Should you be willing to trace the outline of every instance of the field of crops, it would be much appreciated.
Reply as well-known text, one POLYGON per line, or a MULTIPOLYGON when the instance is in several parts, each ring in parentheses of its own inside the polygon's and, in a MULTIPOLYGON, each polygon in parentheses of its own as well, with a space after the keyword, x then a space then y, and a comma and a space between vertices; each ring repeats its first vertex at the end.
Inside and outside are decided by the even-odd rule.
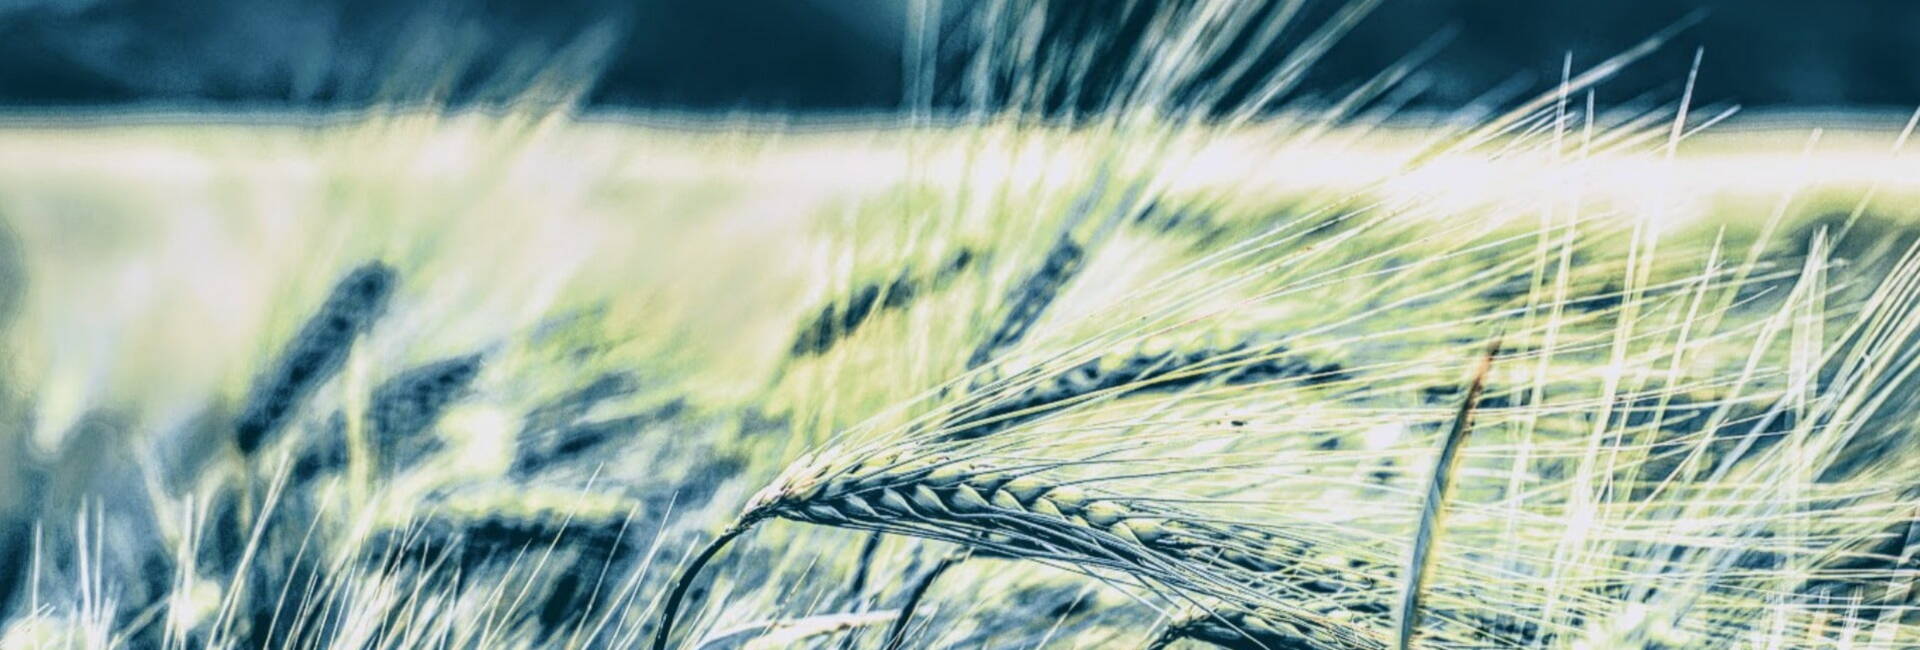
POLYGON ((1427 47, 1332 94, 1302 92, 1306 70, 1379 2, 1354 0, 1294 26, 1301 3, 1128 3, 1109 29, 1083 26, 1041 4, 982 3, 949 34, 926 1, 907 13, 901 110, 860 117, 627 114, 583 106, 599 56, 588 46, 548 59, 485 58, 500 70, 399 68, 380 108, 313 112, 41 111, 0 118, 0 649, 1079 648, 1330 650, 1509 648, 1907 648, 1920 646, 1920 399, 1920 159, 1904 153, 1919 116, 1748 112, 1693 97, 1702 54, 1673 94, 1610 102, 1609 77, 1680 35, 1692 17, 1607 60, 1566 62, 1559 84, 1438 113, 1418 109, 1427 47))
POLYGON ((546 114, 393 113, 314 119, 127 116, 105 122, 17 123, 0 133, 0 217, 5 217, 7 459, 0 467, 1 549, 21 562, 0 579, 6 647, 894 647, 1223 647, 1258 648, 1513 647, 1904 647, 1920 641, 1912 595, 1916 474, 1915 228, 1920 164, 1898 155, 1901 128, 1722 127, 1699 133, 1563 108, 1560 123, 1471 142, 1437 127, 1264 124, 1231 130, 1124 124, 1066 130, 1015 123, 922 128, 588 119, 546 114))

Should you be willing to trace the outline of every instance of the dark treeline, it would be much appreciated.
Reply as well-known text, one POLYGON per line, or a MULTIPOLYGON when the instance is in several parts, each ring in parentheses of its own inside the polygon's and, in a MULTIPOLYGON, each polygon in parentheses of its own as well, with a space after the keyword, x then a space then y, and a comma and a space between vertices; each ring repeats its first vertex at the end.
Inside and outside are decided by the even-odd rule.
MULTIPOLYGON (((18 106, 115 105, 166 102, 304 107, 354 104, 394 95, 396 78, 416 85, 415 94, 454 101, 484 100, 493 89, 524 88, 542 63, 561 62, 599 74, 585 100, 599 106, 676 109, 889 110, 902 102, 901 64, 908 0, 438 0, 420 3, 366 0, 0 0, 0 104, 18 106)), ((1707 19, 1601 90, 1615 101, 1679 86, 1696 47, 1707 49, 1699 96, 1760 106, 1920 105, 1920 3, 1903 0, 1852 0, 1838 4, 1794 0, 1389 0, 1336 48, 1308 79, 1303 92, 1332 92, 1370 76, 1445 27, 1458 34, 1426 68, 1433 83, 1421 101, 1430 106, 1460 105, 1516 77, 1544 89, 1558 76, 1563 55, 1572 52, 1576 66, 1597 62, 1701 8, 1707 19)), ((1120 1, 1058 0, 1051 5, 1064 26, 1125 31, 1120 1)), ((944 0, 948 23, 986 0, 944 0)), ((1303 15, 1309 23, 1334 11, 1337 0, 1320 0, 1303 15)))

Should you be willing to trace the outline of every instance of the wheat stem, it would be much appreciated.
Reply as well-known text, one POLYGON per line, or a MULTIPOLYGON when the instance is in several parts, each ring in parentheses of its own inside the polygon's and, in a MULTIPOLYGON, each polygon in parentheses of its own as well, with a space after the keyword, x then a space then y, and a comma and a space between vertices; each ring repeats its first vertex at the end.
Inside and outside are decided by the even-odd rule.
POLYGON ((918 604, 937 578, 967 557, 966 551, 956 551, 945 556, 919 578, 909 592, 906 600, 900 608, 898 616, 890 625, 884 650, 898 650, 905 639, 908 624, 918 604))
POLYGON ((692 584, 704 567, 709 562, 734 539, 743 534, 758 522, 758 518, 748 517, 741 520, 715 538, 681 571, 664 605, 660 625, 651 646, 653 650, 665 650, 679 608, 692 584))
POLYGON ((1466 396, 1437 457, 1410 554, 1406 580, 1400 606, 1396 637, 1397 650, 1410 650, 1418 626, 1423 583, 1431 561, 1431 550, 1441 524, 1441 514, 1461 450, 1471 430, 1472 415, 1484 390, 1485 379, 1500 348, 1500 337, 1496 335, 1476 368, 1466 396))
POLYGON ((871 532, 863 543, 855 573, 850 582, 847 590, 846 597, 850 605, 856 605, 863 599, 872 564, 884 535, 878 532, 871 532))

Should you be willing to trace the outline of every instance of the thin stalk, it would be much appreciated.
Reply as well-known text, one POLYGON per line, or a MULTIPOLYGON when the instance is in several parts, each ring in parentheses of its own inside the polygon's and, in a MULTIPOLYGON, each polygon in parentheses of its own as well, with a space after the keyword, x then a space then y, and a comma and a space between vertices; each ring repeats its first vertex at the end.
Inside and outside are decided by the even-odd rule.
POLYGON ((937 578, 949 569, 966 558, 968 554, 964 551, 956 551, 945 556, 920 577, 909 593, 907 599, 900 608, 898 615, 889 628, 884 650, 898 650, 904 642, 909 621, 919 602, 937 578))
POLYGON ((849 584, 847 592, 847 599, 850 604, 856 604, 863 599, 872 563, 884 534, 877 532, 871 532, 868 536, 859 555, 860 559, 856 571, 849 584))
POLYGON ((1147 645, 1143 647, 1143 650, 1165 650, 1173 645, 1180 637, 1175 626, 1169 626, 1160 633, 1155 636, 1147 645))
POLYGON ((681 571, 664 606, 660 626, 651 645, 653 650, 666 650, 669 637, 679 608, 687 592, 704 567, 709 562, 734 539, 744 533, 757 523, 757 519, 744 519, 724 532, 707 545, 693 561, 681 571))
MULTIPOLYGON (((850 582, 844 597, 845 607, 855 611, 865 611, 865 599, 864 595, 871 568, 884 534, 874 530, 868 534, 859 556, 859 560, 855 573, 850 582)), ((840 650, 850 650, 853 646, 855 635, 844 636, 836 647, 840 650)))
POLYGON ((1485 379, 1500 348, 1500 337, 1496 336, 1476 368, 1467 394, 1438 455, 1409 557, 1407 576, 1399 610, 1396 646, 1398 650, 1410 650, 1419 619, 1419 607, 1424 579, 1431 562, 1431 551, 1441 524, 1441 515, 1460 453, 1471 430, 1471 419, 1484 387, 1485 379))

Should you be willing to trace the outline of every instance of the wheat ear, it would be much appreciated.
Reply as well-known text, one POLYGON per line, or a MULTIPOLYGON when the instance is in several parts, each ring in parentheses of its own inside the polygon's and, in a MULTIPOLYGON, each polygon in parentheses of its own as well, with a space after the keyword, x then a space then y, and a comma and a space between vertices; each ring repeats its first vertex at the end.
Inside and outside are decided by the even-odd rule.
POLYGON ((1268 574, 1300 568, 1274 555, 1270 546, 1281 542, 1254 529, 1210 523, 1203 518, 1171 507, 1131 504, 1124 499, 1090 492, 1070 484, 1053 484, 1033 475, 1034 469, 999 469, 935 454, 902 459, 903 452, 876 455, 839 469, 802 460, 754 500, 746 517, 753 521, 771 517, 842 528, 893 533, 948 542, 1010 558, 1053 562, 1081 572, 1109 571, 1192 595, 1287 613, 1274 618, 1293 622, 1287 628, 1308 630, 1301 636, 1320 640, 1322 648, 1353 648, 1342 639, 1365 637, 1341 624, 1278 600, 1272 593, 1256 587, 1274 578, 1268 574))
POLYGON ((1182 639, 1194 640, 1232 650, 1386 650, 1388 644, 1331 620, 1303 612, 1287 611, 1273 608, 1222 606, 1193 612, 1172 623, 1144 647, 1148 650, 1163 650, 1182 639))

